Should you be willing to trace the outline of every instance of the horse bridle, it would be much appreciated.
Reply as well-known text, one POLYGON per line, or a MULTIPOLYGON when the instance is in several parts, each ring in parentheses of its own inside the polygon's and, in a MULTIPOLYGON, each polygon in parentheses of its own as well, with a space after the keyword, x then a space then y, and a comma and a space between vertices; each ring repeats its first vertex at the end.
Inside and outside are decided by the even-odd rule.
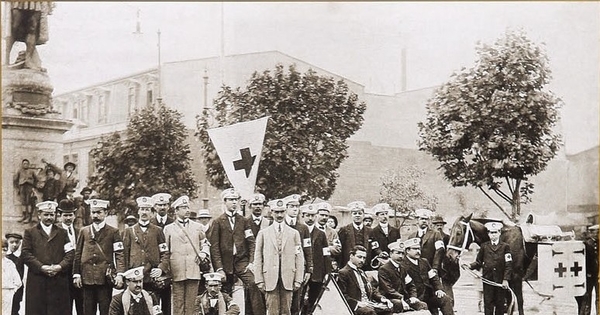
POLYGON ((475 237, 473 232, 470 226, 469 222, 460 221, 459 223, 460 223, 466 226, 465 236, 463 242, 462 247, 458 247, 451 245, 447 245, 447 248, 452 249, 459 251, 459 256, 465 251, 467 250, 467 246, 469 235, 475 240, 475 237))

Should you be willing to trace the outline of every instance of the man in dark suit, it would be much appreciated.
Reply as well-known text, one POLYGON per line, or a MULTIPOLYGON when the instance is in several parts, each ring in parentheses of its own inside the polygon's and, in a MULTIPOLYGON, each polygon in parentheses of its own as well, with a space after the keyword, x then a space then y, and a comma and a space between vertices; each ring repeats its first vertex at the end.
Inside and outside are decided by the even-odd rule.
POLYGON ((111 300, 113 285, 106 277, 107 268, 114 264, 117 273, 115 285, 119 289, 123 284, 123 272, 125 271, 123 257, 123 245, 121 236, 117 228, 107 225, 105 221, 107 213, 108 201, 97 199, 89 199, 88 203, 91 211, 92 224, 81 229, 77 243, 73 268, 73 282, 77 288, 83 288, 83 307, 84 315, 96 315, 99 308, 100 315, 108 314, 111 300))
POLYGON ((143 280, 144 286, 148 292, 154 295, 155 299, 162 301, 162 310, 163 314, 170 314, 170 294, 166 294, 164 288, 157 287, 152 280, 170 273, 169 262, 169 251, 163 230, 150 222, 153 206, 151 197, 140 197, 136 199, 138 208, 139 221, 131 227, 124 230, 123 237, 124 252, 123 253, 125 268, 130 269, 143 266, 143 280))
POLYGON ((401 266, 407 273, 415 284, 417 292, 417 298, 427 304, 431 314, 435 315, 439 314, 439 308, 443 315, 453 315, 454 313, 451 300, 444 291, 436 271, 430 265, 427 260, 421 257, 421 240, 418 238, 411 238, 404 242, 405 253, 406 255, 401 262, 401 266))
POLYGON ((110 305, 109 315, 149 315, 160 314, 160 307, 154 303, 153 299, 147 291, 143 289, 143 267, 138 267, 126 271, 123 276, 126 280, 126 289, 112 298, 110 305))
POLYGON ((251 221, 251 229, 253 233, 254 237, 256 237, 259 231, 267 227, 271 224, 271 221, 263 216, 263 213, 265 201, 265 195, 258 193, 256 193, 250 197, 248 201, 248 205, 251 211, 251 215, 247 218, 251 221))
POLYGON ((375 289, 370 284, 362 268, 365 263, 367 255, 367 250, 364 246, 356 245, 349 252, 349 260, 346 266, 339 270, 338 283, 340 290, 343 294, 348 304, 355 314, 365 315, 386 314, 392 314, 392 309, 393 305, 391 301, 382 295, 375 289))
POLYGON ((209 273, 203 275, 204 278, 207 285, 207 291, 198 296, 195 301, 194 314, 203 315, 217 315, 221 314, 226 315, 237 315, 240 313, 240 309, 230 296, 225 293, 221 292, 222 282, 221 284, 222 276, 218 273, 209 273))
POLYGON ((172 196, 167 193, 158 193, 152 196, 152 202, 154 205, 153 207, 156 212, 156 216, 151 218, 151 223, 156 225, 163 229, 166 225, 170 224, 174 221, 173 217, 169 216, 169 206, 170 200, 172 196))
POLYGON ((318 212, 317 219, 317 224, 314 225, 321 231, 325 232, 329 247, 330 257, 332 264, 332 271, 334 271, 334 264, 337 265, 337 260, 341 252, 342 248, 337 231, 329 226, 327 223, 331 215, 332 207, 328 202, 322 202, 315 205, 318 212))
MULTIPOLYGON (((303 308, 302 314, 312 314, 314 306, 322 290, 324 282, 330 273, 332 268, 330 256, 331 254, 325 233, 317 228, 315 224, 317 213, 317 206, 311 204, 302 206, 301 210, 304 214, 304 219, 308 229, 311 240, 313 265, 313 272, 309 281, 305 289, 308 295, 307 303, 303 308)), ((304 300, 304 293, 302 293, 300 297, 304 300)))
POLYGON ((36 204, 39 222, 36 226, 25 230, 22 251, 23 262, 28 266, 26 298, 26 310, 28 314, 62 315, 71 313, 69 291, 69 281, 70 275, 66 272, 70 269, 73 259, 73 248, 66 231, 54 225, 57 202, 47 201, 36 204))
POLYGON ((373 256, 379 255, 381 252, 385 252, 389 253, 388 245, 396 240, 400 239, 400 232, 398 228, 389 225, 388 218, 388 213, 392 210, 390 206, 386 203, 380 203, 373 206, 372 210, 377 218, 378 224, 372 228, 372 235, 371 233, 372 242, 373 256))
POLYGON ((439 273, 441 262, 445 252, 443 237, 437 230, 430 228, 430 220, 433 215, 433 211, 426 209, 418 209, 414 212, 417 218, 417 231, 410 234, 408 239, 418 237, 421 241, 421 256, 419 257, 426 259, 431 266, 439 273))
MULTIPOLYGON (((73 201, 66 199, 64 199, 59 202, 58 209, 59 214, 61 217, 61 222, 59 226, 66 231, 70 241, 73 245, 77 245, 77 239, 81 230, 73 225, 76 217, 75 212, 77 210, 73 201)), ((71 308, 74 301, 76 309, 78 315, 83 315, 83 297, 81 289, 75 287, 72 281, 69 281, 70 302, 71 308)), ((72 264, 67 272, 70 276, 72 273, 72 264)))
MULTIPOLYGON (((371 229, 363 225, 364 212, 366 204, 361 201, 355 201, 348 204, 348 207, 351 213, 352 219, 353 222, 341 228, 338 233, 342 248, 342 252, 338 264, 340 266, 346 265, 349 259, 351 249, 357 245, 361 245, 367 249, 367 261, 371 262, 371 229)), ((362 267, 363 270, 369 270, 370 268, 369 264, 365 264, 362 267)))
MULTIPOLYGON (((24 263, 21 255, 22 251, 20 249, 22 242, 23 237, 17 233, 6 233, 5 237, 8 244, 7 258, 11 260, 15 264, 16 268, 21 280, 23 280, 24 272, 24 263)), ((19 315, 20 305, 23 295, 23 286, 21 286, 15 293, 13 297, 11 312, 11 315, 19 315)))
POLYGON ((460 268, 459 263, 446 256, 446 247, 448 244, 450 236, 443 231, 443 228, 446 223, 441 215, 435 215, 431 220, 432 228, 440 233, 442 237, 444 244, 444 248, 441 256, 441 260, 440 267, 438 270, 440 279, 441 279, 444 290, 447 293, 454 303, 454 299, 453 286, 458 280, 460 276, 460 268))
POLYGON ((265 310, 264 302, 254 280, 254 276, 251 271, 253 268, 252 263, 254 259, 255 243, 254 235, 251 229, 251 224, 248 220, 238 213, 240 196, 238 192, 232 188, 224 190, 221 194, 221 198, 224 202, 225 210, 223 214, 215 218, 211 226, 209 241, 212 245, 210 249, 211 257, 214 270, 220 273, 225 279, 223 286, 223 291, 230 295, 232 294, 235 276, 242 280, 246 289, 248 290, 249 295, 245 300, 251 303, 252 314, 263 314, 265 310))
POLYGON ((91 187, 83 187, 80 193, 82 195, 75 197, 74 200, 75 208, 77 209, 76 214, 76 218, 74 222, 74 226, 79 229, 84 226, 90 225, 93 222, 91 221, 90 206, 85 202, 90 199, 92 191, 91 187))
POLYGON ((590 315, 592 306, 594 302, 597 304, 599 300, 598 296, 598 229, 599 225, 595 225, 588 227, 588 233, 586 239, 584 240, 586 263, 586 293, 582 296, 577 296, 575 297, 578 307, 578 315, 590 315), (592 299, 594 295, 596 299, 592 299))
POLYGON ((378 269, 379 291, 387 298, 391 300, 394 306, 393 312, 402 312, 410 310, 428 310, 427 304, 418 300, 416 287, 411 278, 407 273, 400 265, 404 255, 404 244, 398 240, 388 245, 390 253, 390 259, 378 269))

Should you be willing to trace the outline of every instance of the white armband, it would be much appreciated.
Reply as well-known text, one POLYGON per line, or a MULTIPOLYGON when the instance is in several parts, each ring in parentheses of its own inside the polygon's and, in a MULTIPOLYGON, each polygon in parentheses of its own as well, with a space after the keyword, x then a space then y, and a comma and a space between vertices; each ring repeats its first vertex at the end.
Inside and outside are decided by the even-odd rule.
POLYGON ((307 238, 303 239, 303 247, 311 247, 311 240, 310 238, 307 238))
POLYGON ((121 242, 116 242, 114 243, 113 244, 113 251, 119 251, 124 249, 123 243, 121 242))
POLYGON ((435 269, 432 269, 428 271, 428 276, 430 279, 435 277, 437 273, 435 269))
POLYGON ((435 244, 435 248, 436 250, 441 249, 445 248, 444 247, 444 245, 443 241, 439 240, 440 241, 436 241, 435 244))
POLYGON ((167 252, 169 250, 167 245, 166 243, 162 243, 157 247, 159 247, 159 251, 160 253, 167 252))
POLYGON ((71 242, 67 242, 69 243, 64 244, 64 252, 67 253, 73 250, 74 248, 71 242))
POLYGON ((247 229, 243 232, 245 233, 245 238, 253 237, 254 235, 251 229, 247 229))
POLYGON ((506 253, 505 256, 505 262, 509 262, 512 261, 512 257, 510 253, 506 253))
POLYGON ((331 254, 329 247, 326 247, 322 249, 323 255, 324 256, 330 256, 331 254))

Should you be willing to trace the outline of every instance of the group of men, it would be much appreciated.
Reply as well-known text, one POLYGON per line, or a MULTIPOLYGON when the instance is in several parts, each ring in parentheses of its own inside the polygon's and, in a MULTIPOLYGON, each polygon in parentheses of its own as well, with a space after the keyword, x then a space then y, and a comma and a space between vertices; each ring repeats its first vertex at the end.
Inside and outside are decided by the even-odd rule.
POLYGON ((326 282, 331 278, 338 284, 349 306, 355 314, 390 314, 413 310, 428 310, 433 314, 453 314, 452 280, 444 275, 450 274, 444 252, 448 237, 439 229, 446 223, 427 209, 416 210, 418 230, 401 239, 399 229, 389 224, 388 218, 394 211, 385 203, 374 205, 371 210, 377 219, 377 225, 368 228, 364 223, 366 204, 360 200, 347 204, 353 221, 337 231, 327 225, 333 207, 326 202, 301 205, 301 196, 296 194, 267 202, 264 195, 257 193, 246 200, 245 205, 251 215, 243 217, 241 195, 232 188, 222 191, 223 213, 206 225, 191 220, 190 199, 184 195, 171 202, 171 195, 163 193, 137 198, 137 222, 120 230, 105 223, 109 201, 97 199, 86 199, 92 223, 79 229, 73 225, 77 208, 70 199, 37 203, 39 224, 24 232, 21 260, 29 267, 26 289, 26 314, 70 314, 74 303, 77 314, 93 315, 98 314, 238 314, 242 308, 231 299, 237 280, 243 282, 245 297, 244 314, 312 314, 326 282), (365 271, 376 273, 377 277, 367 277, 365 271), (124 290, 113 297, 113 288, 124 290), (56 211, 61 222, 55 225, 56 211), (343 268, 334 271, 336 265, 343 268))

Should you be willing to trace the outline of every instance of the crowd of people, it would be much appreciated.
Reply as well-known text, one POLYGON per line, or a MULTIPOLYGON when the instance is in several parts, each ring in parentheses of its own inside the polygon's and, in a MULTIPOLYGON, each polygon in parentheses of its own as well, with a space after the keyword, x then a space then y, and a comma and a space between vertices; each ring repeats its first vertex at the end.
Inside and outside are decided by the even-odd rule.
MULTIPOLYGON (((353 222, 339 228, 331 205, 326 202, 301 205, 301 195, 294 194, 280 199, 268 200, 259 192, 244 200, 234 188, 221 192, 222 213, 213 218, 208 210, 192 211, 189 198, 183 195, 175 199, 168 193, 137 197, 137 212, 126 218, 122 229, 106 224, 109 201, 90 197, 91 189, 85 188, 83 207, 70 198, 55 201, 44 201, 36 204, 39 223, 21 233, 7 233, 3 264, 3 314, 18 314, 23 295, 22 281, 26 265, 25 314, 72 314, 94 315, 213 314, 282 314, 313 314, 327 282, 335 281, 353 314, 393 314, 416 310, 445 315, 454 314, 454 296, 452 287, 458 279, 458 262, 449 261, 444 252, 450 237, 442 231, 446 221, 425 208, 416 210, 417 229, 409 235, 400 235, 400 230, 388 223, 393 211, 388 204, 380 203, 368 208, 364 202, 356 201, 347 205, 353 222), (232 295, 243 282, 244 305, 238 305, 232 295)), ((502 225, 492 221, 486 227, 491 241, 483 244, 475 261, 463 268, 483 268, 483 277, 499 286, 483 285, 485 314, 503 314, 505 288, 512 271, 512 258, 507 244, 498 241, 502 225)))

